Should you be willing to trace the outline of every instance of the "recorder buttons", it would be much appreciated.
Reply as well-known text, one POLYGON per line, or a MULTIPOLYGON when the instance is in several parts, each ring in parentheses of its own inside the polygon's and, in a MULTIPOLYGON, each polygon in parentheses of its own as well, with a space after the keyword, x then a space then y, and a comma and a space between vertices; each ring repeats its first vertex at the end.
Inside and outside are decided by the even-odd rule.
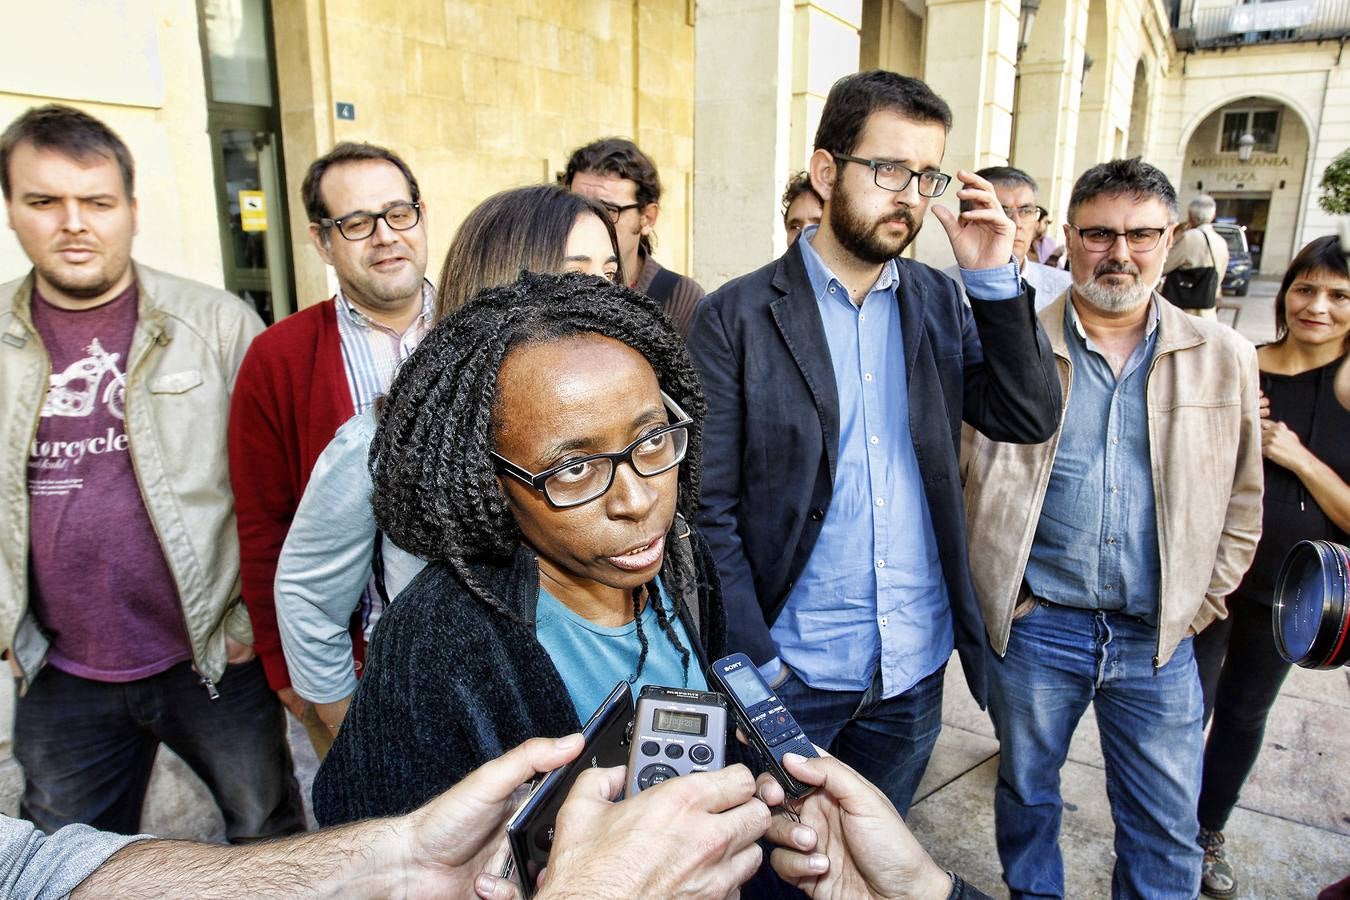
POLYGON ((712 748, 705 744, 697 744, 689 750, 689 758, 695 763, 699 765, 705 765, 711 761, 714 755, 712 748))
POLYGON ((660 747, 658 743, 654 741, 644 741, 641 746, 641 751, 644 756, 654 757, 658 755, 660 751, 660 747))
POLYGON ((682 746, 678 744, 671 744, 665 747, 665 755, 672 760, 682 758, 684 751, 682 746))
POLYGON ((677 771, 668 765, 658 763, 654 763, 643 768, 638 777, 639 789, 644 790, 678 776, 677 771))

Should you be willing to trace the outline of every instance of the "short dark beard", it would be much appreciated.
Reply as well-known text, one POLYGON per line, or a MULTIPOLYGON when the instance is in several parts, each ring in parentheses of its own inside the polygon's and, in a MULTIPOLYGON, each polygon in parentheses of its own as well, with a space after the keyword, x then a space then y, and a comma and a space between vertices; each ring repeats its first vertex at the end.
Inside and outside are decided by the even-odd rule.
POLYGON ((81 300, 90 300, 103 296, 115 286, 117 279, 108 280, 104 279, 94 284, 72 284, 57 276, 45 271, 38 271, 44 279, 63 294, 68 297, 81 300))
POLYGON ((869 222, 855 214, 847 196, 841 189, 840 181, 836 181, 835 190, 828 211, 829 223, 834 236, 841 246, 861 261, 872 264, 880 265, 901 254, 917 236, 920 226, 909 207, 905 207, 875 222, 869 222), (907 225, 908 233, 896 249, 888 245, 879 238, 877 233, 881 225, 891 221, 902 221, 907 225))

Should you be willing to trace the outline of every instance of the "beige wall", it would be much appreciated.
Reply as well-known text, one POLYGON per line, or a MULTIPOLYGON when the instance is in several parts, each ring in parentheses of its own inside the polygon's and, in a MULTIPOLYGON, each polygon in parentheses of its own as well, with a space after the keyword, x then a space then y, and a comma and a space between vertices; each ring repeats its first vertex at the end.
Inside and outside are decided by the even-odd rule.
POLYGON ((1187 57, 1184 77, 1173 76, 1166 92, 1166 114, 1158 119, 1151 144, 1153 160, 1179 184, 1183 198, 1193 195, 1195 181, 1204 182, 1206 190, 1271 192, 1272 198, 1261 268, 1263 274, 1280 275, 1297 248, 1317 237, 1336 232, 1336 219, 1317 207, 1317 184, 1326 165, 1350 143, 1350 57, 1338 59, 1336 46, 1293 43, 1256 45, 1233 51, 1197 51, 1187 57), (1233 106, 1284 106, 1279 157, 1288 157, 1288 165, 1266 164, 1242 167, 1208 165, 1212 158, 1226 156, 1217 152, 1218 109, 1233 106))
MULTIPOLYGON (((69 1, 25 5, 8 16, 0 34, 0 129, 29 107, 56 101, 76 106, 105 121, 126 141, 136 162, 139 230, 133 255, 145 263, 217 286, 223 283, 211 153, 206 130, 205 85, 194 0, 108 0, 104 3, 78 4, 69 1), (35 35, 60 35, 64 46, 59 54, 52 54, 50 38, 35 40, 35 35)), ((11 230, 0 236, 0 281, 23 274, 30 266, 11 230)))
POLYGON ((779 256, 786 247, 778 203, 788 174, 806 166, 826 94, 837 79, 858 70, 862 4, 857 0, 701 0, 698 5, 696 233, 698 237, 693 275, 710 291, 733 277, 747 273, 779 256))
MULTIPOLYGON (((436 270, 460 221, 475 204, 496 191, 552 179, 574 148, 600 136, 631 136, 657 163, 664 189, 655 256, 680 272, 690 265, 690 196, 693 167, 693 83, 694 38, 689 0, 484 0, 383 0, 310 0, 304 3, 274 2, 279 76, 289 187, 297 220, 304 219, 297 195, 306 164, 339 140, 363 140, 386 145, 403 155, 417 175, 429 207, 430 269, 436 270), (332 112, 337 101, 355 104, 355 121, 336 120, 332 112)), ((328 289, 296 222, 298 301, 301 307, 326 297, 328 289)))

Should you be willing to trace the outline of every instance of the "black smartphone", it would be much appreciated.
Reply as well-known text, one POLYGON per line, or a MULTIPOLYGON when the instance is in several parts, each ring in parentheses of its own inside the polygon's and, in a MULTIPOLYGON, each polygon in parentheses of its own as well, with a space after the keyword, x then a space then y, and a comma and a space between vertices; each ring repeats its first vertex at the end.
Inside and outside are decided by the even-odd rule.
POLYGON ((552 844, 557 814, 578 776, 587 769, 622 766, 628 763, 629 729, 633 719, 633 703, 630 682, 620 681, 583 728, 584 748, 579 756, 571 762, 548 773, 541 778, 507 824, 506 831, 512 864, 524 897, 534 896, 537 878, 546 864, 552 844))
POLYGON ((786 707, 765 681, 749 658, 744 653, 734 653, 715 662, 710 666, 709 677, 714 687, 728 698, 736 715, 737 721, 747 740, 767 769, 791 798, 800 799, 815 789, 793 778, 782 766, 782 757, 790 752, 809 758, 818 757, 815 748, 786 707))

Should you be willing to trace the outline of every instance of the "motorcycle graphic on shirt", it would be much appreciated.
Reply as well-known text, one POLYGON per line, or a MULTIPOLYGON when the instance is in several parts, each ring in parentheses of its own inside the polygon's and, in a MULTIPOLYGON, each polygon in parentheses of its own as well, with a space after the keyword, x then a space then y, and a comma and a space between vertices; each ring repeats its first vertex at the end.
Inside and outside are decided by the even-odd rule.
POLYGON ((49 389, 40 416, 88 417, 92 412, 98 399, 116 419, 124 419, 125 399, 125 377, 117 365, 120 354, 106 352, 96 337, 86 348, 88 356, 71 364, 63 372, 51 374, 49 389), (105 376, 111 375, 110 379, 104 384, 105 376))

